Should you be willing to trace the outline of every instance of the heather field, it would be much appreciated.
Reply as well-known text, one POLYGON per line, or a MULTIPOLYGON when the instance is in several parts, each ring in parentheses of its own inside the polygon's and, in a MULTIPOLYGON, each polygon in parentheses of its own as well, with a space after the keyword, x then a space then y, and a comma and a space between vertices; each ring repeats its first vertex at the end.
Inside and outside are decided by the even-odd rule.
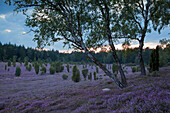
MULTIPOLYGON (((99 69, 99 73, 96 75, 101 79, 94 80, 92 76, 92 80, 86 80, 85 81, 81 73, 81 82, 76 83, 71 80, 72 73, 72 69, 73 65, 70 65, 70 72, 67 72, 66 66, 64 63, 64 71, 59 73, 55 73, 54 75, 50 75, 49 69, 50 65, 47 65, 47 70, 46 74, 42 75, 39 72, 38 76, 35 72, 33 66, 31 71, 27 71, 23 64, 22 66, 18 63, 15 65, 20 66, 21 70, 21 76, 17 77, 15 75, 15 67, 11 66, 5 70, 6 63, 1 62, 0 65, 0 113, 37 113, 42 112, 49 113, 113 113, 126 112, 130 113, 137 112, 149 113, 148 112, 155 113, 159 112, 160 113, 170 113, 170 67, 161 67, 159 73, 160 77, 140 76, 140 72, 132 73, 131 67, 125 67, 126 74, 128 85, 128 87, 123 89, 119 89, 108 77, 104 75, 103 71, 99 69), (62 75, 67 73, 68 77, 68 80, 63 80, 62 75)), ((96 71, 96 67, 94 66, 86 65, 90 73, 96 71)), ((83 65, 77 65, 80 71, 83 69, 83 65)), ((112 65, 107 65, 108 68, 112 65)), ((111 71, 111 68, 108 69, 111 71)))

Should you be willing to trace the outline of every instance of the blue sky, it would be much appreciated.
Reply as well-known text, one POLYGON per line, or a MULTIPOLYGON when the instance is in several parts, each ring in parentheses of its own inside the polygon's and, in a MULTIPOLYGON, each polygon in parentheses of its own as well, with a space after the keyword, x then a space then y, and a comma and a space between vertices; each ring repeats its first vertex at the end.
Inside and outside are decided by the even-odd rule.
MULTIPOLYGON (((0 42, 4 44, 5 43, 10 43, 19 45, 23 45, 26 47, 30 47, 34 48, 37 46, 36 42, 32 41, 34 35, 31 33, 26 34, 24 33, 29 31, 29 28, 24 25, 25 23, 25 16, 21 13, 17 14, 16 12, 13 12, 14 7, 12 6, 9 7, 8 5, 4 4, 2 0, 0 2, 0 42)), ((167 34, 170 33, 170 26, 162 30, 161 34, 159 34, 156 32, 152 32, 146 36, 145 41, 145 45, 147 46, 157 45, 159 42, 159 40, 165 38, 170 39, 170 35, 167 34)), ((64 50, 68 50, 68 48, 67 47, 63 48, 63 46, 62 42, 58 42, 53 45, 49 47, 44 47, 47 49, 64 50)), ((136 45, 134 44, 138 45, 138 44, 134 42, 133 44, 136 45)), ((120 47, 120 44, 119 45, 120 47)), ((118 49, 118 46, 117 47, 118 49)))

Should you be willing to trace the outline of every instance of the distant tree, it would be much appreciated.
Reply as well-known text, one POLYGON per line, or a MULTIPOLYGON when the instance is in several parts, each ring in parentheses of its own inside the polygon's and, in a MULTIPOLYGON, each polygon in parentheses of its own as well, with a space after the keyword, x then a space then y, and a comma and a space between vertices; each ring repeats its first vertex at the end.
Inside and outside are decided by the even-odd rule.
POLYGON ((166 47, 166 45, 170 44, 170 39, 169 39, 163 38, 165 39, 161 39, 159 42, 161 45, 161 47, 166 47))

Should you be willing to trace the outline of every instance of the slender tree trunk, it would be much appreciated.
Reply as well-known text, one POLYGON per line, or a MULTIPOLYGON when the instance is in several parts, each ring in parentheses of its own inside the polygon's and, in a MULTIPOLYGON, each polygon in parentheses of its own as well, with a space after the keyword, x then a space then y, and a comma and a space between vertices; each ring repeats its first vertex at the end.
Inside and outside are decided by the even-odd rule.
POLYGON ((86 55, 98 66, 105 72, 107 76, 109 76, 114 83, 122 89, 123 88, 127 86, 125 84, 120 82, 115 75, 108 70, 107 69, 104 65, 99 62, 88 50, 85 46, 83 42, 82 41, 81 45, 83 49, 84 50, 86 55))
POLYGON ((103 17, 105 18, 106 24, 107 35, 109 44, 110 45, 112 50, 112 54, 118 66, 118 70, 120 73, 121 77, 121 81, 124 87, 128 86, 127 85, 126 78, 124 74, 124 72, 122 68, 121 64, 118 57, 116 53, 115 47, 113 43, 111 32, 110 27, 110 19, 109 8, 106 2, 106 0, 103 0, 103 2, 105 6, 105 11, 106 9, 105 15, 102 9, 101 7, 101 9, 103 17))
POLYGON ((119 71, 121 76, 121 80, 125 87, 126 85, 127 87, 127 83, 125 75, 123 70, 119 59, 116 53, 115 46, 113 44, 112 40, 109 40, 109 44, 110 44, 112 50, 112 54, 114 58, 114 59, 116 62, 118 66, 118 71, 119 71))
POLYGON ((143 50, 143 41, 140 40, 139 43, 139 47, 138 54, 139 62, 141 70, 141 75, 146 75, 145 67, 143 58, 142 54, 143 50))

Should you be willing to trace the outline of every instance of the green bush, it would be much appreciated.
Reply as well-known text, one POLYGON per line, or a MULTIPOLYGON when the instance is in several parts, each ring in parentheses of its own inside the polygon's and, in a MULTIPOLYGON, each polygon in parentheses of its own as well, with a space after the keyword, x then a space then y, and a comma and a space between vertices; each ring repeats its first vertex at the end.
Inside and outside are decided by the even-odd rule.
POLYGON ((97 80, 96 73, 97 72, 93 72, 94 80, 97 80))
POLYGON ((34 64, 34 68, 37 75, 39 72, 39 64, 37 62, 34 64))
POLYGON ((80 72, 76 65, 75 65, 72 70, 72 81, 77 82, 79 82, 81 80, 80 76, 80 72))
POLYGON ((135 67, 131 67, 133 73, 137 71, 137 68, 135 67))
POLYGON ((8 67, 12 66, 11 65, 11 61, 9 59, 8 61, 8 67))
POLYGON ((159 71, 154 71, 148 74, 150 75, 147 76, 155 77, 159 77, 161 75, 157 72, 159 71))
POLYGON ((86 80, 86 78, 88 74, 88 69, 83 69, 82 72, 82 74, 85 80, 86 80))
POLYGON ((68 73, 69 71, 70 68, 68 67, 70 67, 68 63, 66 66, 68 73))
POLYGON ((141 69, 139 65, 135 68, 138 68, 136 70, 137 72, 141 71, 141 69))
POLYGON ((64 70, 64 66, 61 66, 60 72, 62 72, 64 70))
POLYGON ((10 71, 10 68, 8 68, 8 71, 10 71))
POLYGON ((32 65, 30 64, 29 63, 28 71, 31 71, 32 69, 32 65))
POLYGON ((59 61, 53 64, 56 70, 55 69, 56 73, 62 72, 64 70, 64 66, 61 65, 63 64, 59 61))
POLYGON ((62 76, 63 80, 67 80, 68 76, 69 75, 63 74, 62 76))
POLYGON ((45 75, 45 72, 43 71, 41 71, 40 75, 45 75))
POLYGON ((42 66, 41 70, 39 70, 45 74, 46 72, 46 67, 42 66))
POLYGON ((167 65, 170 66, 170 62, 169 61, 167 65))
POLYGON ((112 66, 112 72, 115 74, 119 73, 118 72, 118 67, 116 63, 113 63, 112 66))
POLYGON ((49 70, 50 72, 50 74, 55 74, 55 69, 52 65, 49 70))
POLYGON ((99 73, 99 70, 97 66, 96 67, 96 73, 99 73))
POLYGON ((16 56, 13 56, 13 60, 12 64, 13 62, 13 67, 17 66, 16 65, 16 56))
POLYGON ((24 64, 25 68, 28 64, 28 60, 25 60, 24 64))
POLYGON ((136 64, 134 63, 127 63, 126 66, 136 66, 136 64))
POLYGON ((20 76, 21 74, 21 70, 19 66, 16 67, 15 76, 20 76))
POLYGON ((92 73, 90 71, 90 74, 88 76, 88 80, 92 80, 92 73))

